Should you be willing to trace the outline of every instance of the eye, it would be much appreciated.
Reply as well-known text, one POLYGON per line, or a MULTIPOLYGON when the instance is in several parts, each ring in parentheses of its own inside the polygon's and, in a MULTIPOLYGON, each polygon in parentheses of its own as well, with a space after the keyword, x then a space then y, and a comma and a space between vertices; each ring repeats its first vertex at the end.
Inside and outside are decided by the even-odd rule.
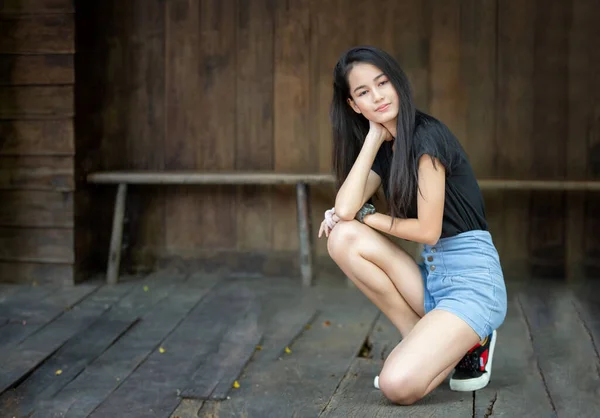
POLYGON ((362 90, 364 91, 359 92, 358 97, 362 96, 368 92, 366 90, 362 90))
POLYGON ((379 84, 380 86, 388 83, 388 80, 385 80, 383 81, 379 84))

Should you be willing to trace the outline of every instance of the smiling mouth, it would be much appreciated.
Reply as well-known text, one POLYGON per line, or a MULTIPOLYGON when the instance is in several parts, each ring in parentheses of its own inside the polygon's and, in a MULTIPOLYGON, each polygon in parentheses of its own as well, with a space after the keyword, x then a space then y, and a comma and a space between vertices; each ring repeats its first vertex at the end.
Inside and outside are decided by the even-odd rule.
POLYGON ((377 108, 376 111, 379 112, 387 110, 389 108, 390 104, 387 104, 383 105, 377 108))

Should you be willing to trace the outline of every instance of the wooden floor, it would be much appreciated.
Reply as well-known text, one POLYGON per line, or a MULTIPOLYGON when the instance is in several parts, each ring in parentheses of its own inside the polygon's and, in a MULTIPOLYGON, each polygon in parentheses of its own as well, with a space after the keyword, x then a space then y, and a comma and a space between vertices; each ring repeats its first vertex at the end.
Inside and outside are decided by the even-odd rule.
POLYGON ((0 285, 0 417, 100 417, 104 418, 151 417, 362 417, 600 417, 600 282, 582 282, 568 287, 557 281, 509 282, 509 309, 506 323, 500 328, 491 385, 475 393, 450 392, 446 382, 422 401, 410 407, 393 406, 371 385, 387 354, 401 336, 363 295, 339 280, 321 278, 313 289, 301 289, 298 279, 231 278, 163 271, 141 278, 132 278, 113 287, 97 282, 69 288, 0 285))

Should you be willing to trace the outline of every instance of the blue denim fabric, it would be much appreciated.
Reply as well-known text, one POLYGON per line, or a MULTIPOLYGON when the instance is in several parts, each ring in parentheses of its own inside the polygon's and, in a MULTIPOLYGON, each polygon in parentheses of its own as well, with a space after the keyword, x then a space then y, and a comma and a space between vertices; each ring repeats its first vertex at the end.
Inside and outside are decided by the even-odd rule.
POLYGON ((456 236, 441 239, 434 245, 425 245, 422 254, 424 261, 419 264, 424 283, 425 291, 424 304, 425 314, 437 308, 453 313, 469 324, 482 340, 503 323, 506 316, 507 306, 507 293, 499 257, 489 232, 478 230, 461 233, 456 236))

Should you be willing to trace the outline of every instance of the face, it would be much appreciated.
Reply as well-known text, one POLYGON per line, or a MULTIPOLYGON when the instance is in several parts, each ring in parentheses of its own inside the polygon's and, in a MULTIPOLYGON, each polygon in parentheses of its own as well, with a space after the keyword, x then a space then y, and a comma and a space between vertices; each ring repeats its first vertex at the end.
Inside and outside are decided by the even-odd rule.
POLYGON ((395 123, 399 109, 399 99, 396 91, 388 77, 378 68, 372 64, 362 63, 357 63, 349 72, 348 79, 351 97, 348 102, 356 112, 361 114, 371 121, 378 123, 387 125, 391 122, 395 123))

